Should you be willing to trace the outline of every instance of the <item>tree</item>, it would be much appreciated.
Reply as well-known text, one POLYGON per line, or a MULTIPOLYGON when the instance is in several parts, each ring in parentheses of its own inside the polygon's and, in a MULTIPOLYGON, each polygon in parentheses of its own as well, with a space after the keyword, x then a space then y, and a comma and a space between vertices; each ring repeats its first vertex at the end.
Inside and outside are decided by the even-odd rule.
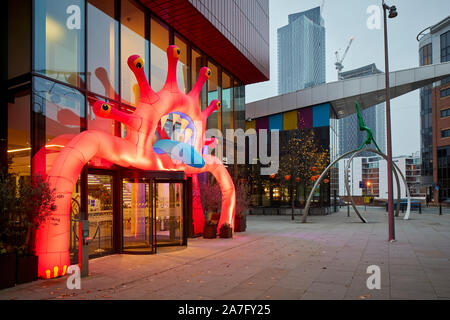
POLYGON ((328 148, 321 146, 317 141, 313 129, 304 129, 294 132, 290 132, 291 136, 287 143, 281 145, 280 164, 279 173, 283 182, 288 186, 291 201, 292 213, 292 221, 294 218, 294 187, 298 184, 303 185, 304 195, 306 199, 306 189, 312 186, 312 185, 329 163, 329 153, 328 148))
POLYGON ((49 184, 45 181, 43 177, 37 175, 30 178, 23 177, 19 178, 16 174, 4 172, 0 174, 0 245, 2 253, 15 251, 19 254, 24 254, 33 250, 32 243, 32 238, 33 234, 52 212, 56 210, 55 201, 55 191, 50 189, 49 184))

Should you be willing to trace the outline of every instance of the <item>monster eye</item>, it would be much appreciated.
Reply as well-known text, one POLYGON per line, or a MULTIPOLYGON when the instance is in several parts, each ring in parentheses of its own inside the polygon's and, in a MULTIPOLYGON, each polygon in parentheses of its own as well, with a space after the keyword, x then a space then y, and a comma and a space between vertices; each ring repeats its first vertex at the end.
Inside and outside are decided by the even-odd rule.
POLYGON ((107 104, 103 103, 101 107, 103 112, 109 113, 111 109, 111 107, 107 104))
POLYGON ((208 79, 210 78, 211 74, 211 69, 208 68, 206 72, 206 75, 208 79))
POLYGON ((173 50, 174 57, 178 58, 180 56, 181 52, 181 50, 177 47, 176 46, 173 50))
POLYGON ((138 69, 142 69, 144 64, 143 60, 141 59, 143 58, 138 57, 140 58, 137 58, 134 62, 135 67, 138 69))
POLYGON ((220 101, 218 101, 217 104, 217 108, 221 108, 222 105, 220 101))

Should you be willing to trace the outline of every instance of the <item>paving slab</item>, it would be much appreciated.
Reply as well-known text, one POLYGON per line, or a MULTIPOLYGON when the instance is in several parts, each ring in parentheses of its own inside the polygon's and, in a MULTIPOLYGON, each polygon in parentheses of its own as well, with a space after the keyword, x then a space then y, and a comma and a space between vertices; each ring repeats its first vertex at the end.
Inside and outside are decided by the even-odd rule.
POLYGON ((412 213, 412 219, 407 221, 396 217, 397 242, 388 242, 387 216, 383 209, 369 207, 363 214, 370 222, 364 225, 353 213, 347 218, 346 210, 326 216, 310 216, 306 224, 301 224, 298 217, 292 222, 289 216, 247 216, 248 230, 244 233, 235 233, 233 239, 188 239, 188 246, 160 252, 155 255, 113 255, 90 260, 90 276, 81 280, 82 286, 81 290, 69 290, 66 285, 66 277, 48 280, 41 280, 0 291, 0 299, 56 299, 60 300, 81 299, 195 299, 259 299, 263 300, 284 299, 294 300, 303 299, 450 299, 450 214, 438 215, 427 209, 427 214, 412 213), (367 268, 373 264, 380 268, 381 289, 367 289, 367 268))

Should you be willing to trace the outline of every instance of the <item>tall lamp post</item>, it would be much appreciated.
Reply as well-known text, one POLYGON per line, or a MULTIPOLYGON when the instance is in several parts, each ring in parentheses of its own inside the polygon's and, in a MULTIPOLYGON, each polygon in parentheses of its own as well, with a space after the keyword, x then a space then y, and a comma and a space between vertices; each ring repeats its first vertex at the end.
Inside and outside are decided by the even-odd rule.
POLYGON ((390 101, 389 67, 388 60, 388 48, 387 25, 387 11, 389 18, 394 18, 398 15, 397 10, 395 6, 389 6, 382 0, 383 13, 384 19, 384 38, 385 60, 385 78, 386 88, 385 92, 386 98, 386 118, 387 146, 387 156, 388 178, 388 202, 389 224, 389 241, 395 241, 395 218, 393 212, 393 176, 392 153, 391 128, 390 101))

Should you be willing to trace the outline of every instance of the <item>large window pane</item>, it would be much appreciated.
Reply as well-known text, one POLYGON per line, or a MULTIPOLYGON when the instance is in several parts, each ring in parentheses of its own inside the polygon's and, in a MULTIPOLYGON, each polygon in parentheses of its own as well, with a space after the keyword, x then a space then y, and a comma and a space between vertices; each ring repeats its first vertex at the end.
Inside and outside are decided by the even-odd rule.
MULTIPOLYGON (((211 70, 211 75, 208 81, 208 106, 212 100, 217 99, 221 100, 220 93, 220 89, 218 81, 219 77, 218 67, 214 64, 208 61, 208 66, 211 70)), ((209 116, 207 128, 212 128, 221 130, 221 115, 220 117, 221 109, 215 111, 209 116)))
POLYGON ((48 172, 61 149, 84 127, 85 119, 84 107, 85 109, 84 96, 77 90, 36 76, 33 80, 33 110, 35 114, 35 139, 38 151, 33 159, 33 169, 35 173, 48 173, 48 172))
MULTIPOLYGON (((194 49, 192 49, 191 63, 192 69, 192 80, 191 78, 192 87, 194 86, 199 76, 199 74, 201 67, 205 66, 205 60, 201 53, 194 49)), ((199 101, 202 110, 206 109, 206 86, 204 86, 201 93, 200 98, 200 103, 199 101)))
POLYGON ((128 57, 134 55, 140 55, 146 64, 145 69, 145 73, 148 79, 149 48, 149 42, 146 36, 145 19, 145 15, 144 11, 136 6, 134 2, 127 0, 122 0, 121 25, 122 23, 121 32, 121 77, 121 97, 122 101, 135 106, 139 98, 139 88, 135 77, 133 73, 129 68, 127 62, 128 57))
POLYGON ((93 92, 116 100, 120 99, 117 95, 118 91, 118 78, 119 74, 118 61, 118 22, 114 19, 115 15, 115 10, 114 1, 106 0, 90 0, 88 4, 88 26, 89 30, 87 38, 88 42, 88 89, 93 92))
POLYGON ((166 51, 169 45, 169 32, 167 27, 161 23, 152 18, 151 21, 151 85, 152 89, 156 92, 162 89, 164 85, 167 75, 168 64, 166 51))
POLYGON ((85 81, 84 40, 84 30, 85 26, 84 17, 84 1, 78 0, 36 0, 34 8, 34 71, 59 80, 82 88, 85 81))
POLYGON ((237 81, 235 81, 234 86, 234 96, 233 100, 234 108, 235 127, 238 128, 245 130, 245 86, 237 81))
POLYGON ((233 90, 232 85, 232 81, 230 76, 223 72, 222 75, 222 113, 222 128, 224 135, 226 129, 230 129, 233 128, 233 119, 232 96, 233 90))
POLYGON ((179 47, 181 51, 178 64, 177 67, 177 80, 180 91, 185 91, 183 92, 187 93, 188 85, 188 75, 189 71, 188 60, 188 47, 186 42, 176 35, 175 36, 175 45, 179 47))
POLYGON ((30 164, 31 147, 30 122, 30 88, 15 93, 11 93, 12 99, 9 100, 8 105, 8 160, 10 164, 9 171, 20 176, 29 176, 31 171, 30 164))

